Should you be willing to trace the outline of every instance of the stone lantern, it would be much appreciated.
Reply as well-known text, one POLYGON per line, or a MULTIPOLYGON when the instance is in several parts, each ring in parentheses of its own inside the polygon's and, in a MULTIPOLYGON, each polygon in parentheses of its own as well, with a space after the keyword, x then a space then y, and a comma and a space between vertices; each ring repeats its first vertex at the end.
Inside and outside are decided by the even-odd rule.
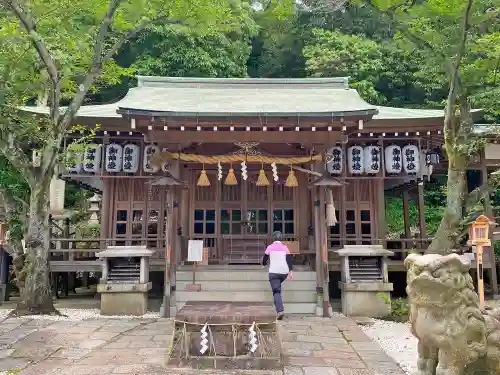
POLYGON ((89 210, 91 214, 89 220, 88 224, 91 225, 99 225, 99 216, 98 214, 100 210, 100 205, 101 199, 99 195, 95 194, 88 201, 90 205, 89 210))

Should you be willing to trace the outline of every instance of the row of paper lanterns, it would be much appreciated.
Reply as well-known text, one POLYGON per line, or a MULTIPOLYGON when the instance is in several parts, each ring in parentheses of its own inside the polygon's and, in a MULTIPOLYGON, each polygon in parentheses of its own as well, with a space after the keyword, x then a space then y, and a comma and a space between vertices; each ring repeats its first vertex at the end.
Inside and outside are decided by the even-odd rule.
MULTIPOLYGON (((121 172, 130 173, 137 173, 139 169, 140 153, 140 146, 133 144, 127 144, 123 146, 118 144, 113 143, 106 146, 105 151, 104 169, 108 172, 113 173, 121 172)), ((100 171, 101 165, 102 145, 96 144, 92 144, 87 146, 83 154, 79 158, 76 154, 73 165, 67 167, 68 172, 78 173, 82 171, 90 173, 96 173, 100 171)), ((160 152, 160 148, 156 145, 146 145, 144 149, 144 154, 142 166, 145 173, 155 173, 161 169, 151 164, 151 159, 153 155, 160 152)), ((162 166, 163 171, 167 171, 168 163, 162 166)))
MULTIPOLYGON (((421 167, 420 162, 422 156, 418 146, 411 144, 402 147, 396 145, 392 145, 385 147, 384 154, 384 163, 387 174, 398 174, 404 171, 410 175, 418 173, 421 167)), ((371 145, 363 147, 355 144, 347 149, 347 164, 348 172, 353 175, 368 174, 376 174, 380 172, 382 159, 380 147, 371 145)), ((342 174, 344 165, 344 152, 342 148, 335 146, 328 151, 329 156, 326 167, 328 172, 332 174, 342 174)))

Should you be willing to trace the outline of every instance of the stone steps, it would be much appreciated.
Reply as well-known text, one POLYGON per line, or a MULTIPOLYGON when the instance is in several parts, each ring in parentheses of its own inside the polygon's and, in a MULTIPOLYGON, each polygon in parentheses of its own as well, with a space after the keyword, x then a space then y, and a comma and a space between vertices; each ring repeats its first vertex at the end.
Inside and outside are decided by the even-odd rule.
MULTIPOLYGON (((247 302, 252 303, 256 302, 273 303, 273 297, 269 282, 267 268, 242 266, 240 269, 229 266, 220 266, 216 268, 196 270, 195 283, 201 285, 201 291, 186 291, 186 286, 192 284, 193 276, 193 270, 184 269, 177 272, 176 302, 179 309, 188 301, 208 301, 247 302)), ((283 291, 282 295, 286 313, 292 314, 312 314, 316 312, 316 272, 296 270, 294 274, 294 280, 286 280, 283 284, 283 291)))

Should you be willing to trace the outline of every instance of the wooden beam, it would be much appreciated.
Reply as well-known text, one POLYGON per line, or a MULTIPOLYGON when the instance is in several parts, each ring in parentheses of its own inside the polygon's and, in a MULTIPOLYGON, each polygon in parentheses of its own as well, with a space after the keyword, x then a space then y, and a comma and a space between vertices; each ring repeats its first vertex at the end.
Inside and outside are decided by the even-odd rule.
POLYGON ((324 142, 333 143, 341 139, 341 132, 334 131, 326 132, 300 132, 292 131, 288 132, 270 131, 243 131, 239 132, 223 131, 202 131, 198 132, 194 131, 163 131, 150 130, 145 137, 147 142, 152 141, 160 143, 166 142, 177 143, 190 141, 194 142, 215 143, 252 142, 279 143, 322 143, 324 142))
POLYGON ((425 221, 425 215, 424 194, 424 189, 423 180, 418 183, 418 203, 419 219, 420 239, 427 239, 427 233, 425 221))

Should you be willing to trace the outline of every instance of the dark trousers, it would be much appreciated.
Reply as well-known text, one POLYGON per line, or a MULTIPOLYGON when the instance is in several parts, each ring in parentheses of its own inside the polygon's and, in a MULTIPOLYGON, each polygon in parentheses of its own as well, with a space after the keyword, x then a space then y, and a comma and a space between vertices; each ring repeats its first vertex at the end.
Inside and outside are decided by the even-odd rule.
POLYGON ((287 274, 283 274, 269 273, 269 279, 272 290, 274 301, 274 303, 277 313, 283 312, 284 310, 282 298, 281 293, 281 284, 286 280, 288 276, 287 274))

